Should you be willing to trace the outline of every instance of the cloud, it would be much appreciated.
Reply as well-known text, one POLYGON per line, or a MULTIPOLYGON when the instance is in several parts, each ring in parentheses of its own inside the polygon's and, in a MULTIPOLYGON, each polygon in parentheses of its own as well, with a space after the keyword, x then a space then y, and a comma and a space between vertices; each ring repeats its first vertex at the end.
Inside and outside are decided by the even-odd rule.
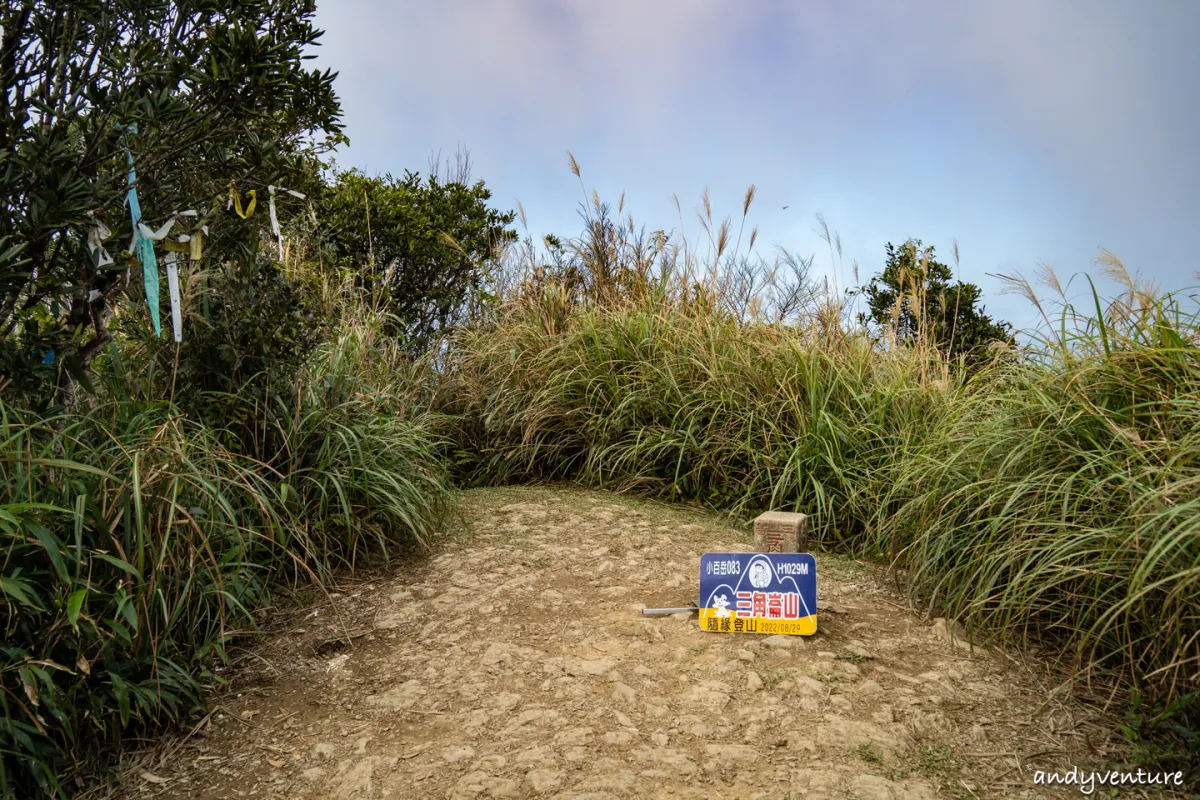
MULTIPOLYGON (((953 86, 996 126, 1033 139, 1081 173, 1119 181, 1147 171, 1161 178, 1171 147, 1184 139, 1170 133, 1186 95, 1180 83, 1158 73, 1146 52, 1151 34, 1183 45, 1144 8, 1094 2, 1048 3, 1039 1, 894 3, 884 0, 840 4, 738 5, 710 0, 645 3, 626 0, 584 4, 521 2, 395 3, 343 0, 322 7, 320 21, 328 30, 325 60, 351 77, 338 86, 355 112, 354 133, 373 149, 417 126, 445 132, 494 126, 539 141, 570 141, 591 135, 628 141, 685 127, 725 125, 749 111, 768 124, 805 120, 809 127, 843 127, 897 103, 902 92, 934 83, 953 86), (750 109, 738 99, 775 100, 750 109)), ((930 114, 956 113, 949 107, 928 109, 930 114)))
POLYGON ((500 203, 525 202, 535 231, 571 232, 580 191, 564 165, 567 148, 579 155, 588 182, 610 198, 626 188, 640 220, 654 226, 678 224, 667 198, 676 191, 687 210, 706 184, 719 207, 733 211, 750 181, 760 185, 759 216, 767 242, 792 237, 816 249, 810 214, 821 209, 843 232, 849 257, 878 260, 885 239, 918 234, 946 249, 954 235, 978 258, 979 272, 1031 267, 1037 259, 1082 266, 1105 244, 1173 286, 1196 269, 1184 231, 1200 209, 1194 187, 1200 180, 1200 117, 1193 90, 1200 82, 1200 57, 1187 39, 1200 27, 1200 5, 1035 0, 738 4, 715 0, 613 1, 587 4, 529 0, 432 3, 341 0, 321 4, 317 21, 327 30, 320 64, 341 70, 338 87, 345 104, 352 146, 341 158, 374 171, 422 168, 430 151, 465 142, 500 203))
MULTIPOLYGON (((1100 189, 1117 183, 1140 189, 1143 176, 1156 181, 1169 177, 1184 139, 1177 112, 1189 89, 1150 50, 1155 35, 1169 51, 1175 38, 1166 26, 1179 25, 1180 20, 1153 19, 1152 9, 1107 3, 1047 3, 1036 0, 1011 0, 1005 3, 924 5, 919 13, 904 12, 895 4, 879 4, 880 15, 868 35, 886 36, 884 50, 896 55, 877 65, 877 74, 936 80, 938 75, 955 76, 965 92, 985 104, 993 123, 1041 143, 1052 157, 1100 189)), ((863 41, 863 50, 879 52, 879 41, 863 41)))

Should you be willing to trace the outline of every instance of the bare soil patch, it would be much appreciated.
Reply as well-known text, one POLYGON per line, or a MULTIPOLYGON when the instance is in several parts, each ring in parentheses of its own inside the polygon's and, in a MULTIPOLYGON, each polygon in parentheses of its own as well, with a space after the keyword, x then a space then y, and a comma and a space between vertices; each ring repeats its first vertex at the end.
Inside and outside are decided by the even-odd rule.
POLYGON ((428 558, 407 564, 385 579, 361 583, 300 615, 253 649, 220 707, 190 736, 167 741, 130 773, 125 797, 230 798, 557 798, 567 800, 622 798, 857 798, 861 800, 1080 797, 1079 791, 1033 785, 1033 770, 1091 769, 1122 760, 1119 739, 1091 709, 1054 690, 1063 680, 1045 667, 991 648, 972 650, 950 642, 912 613, 878 568, 818 553, 819 633, 807 638, 704 633, 692 618, 643 618, 640 606, 683 606, 695 598, 700 554, 708 550, 750 551, 753 537, 705 514, 601 493, 544 488, 467 491, 462 497, 463 524, 428 558))

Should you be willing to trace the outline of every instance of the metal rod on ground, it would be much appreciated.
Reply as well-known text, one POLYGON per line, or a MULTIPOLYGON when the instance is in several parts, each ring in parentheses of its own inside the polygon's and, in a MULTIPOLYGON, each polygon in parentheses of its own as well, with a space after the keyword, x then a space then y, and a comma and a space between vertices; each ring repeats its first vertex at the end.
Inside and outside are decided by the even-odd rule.
POLYGON ((689 607, 665 608, 645 608, 641 609, 641 614, 645 616, 668 616, 680 613, 696 613, 699 609, 695 606, 687 606, 689 607))

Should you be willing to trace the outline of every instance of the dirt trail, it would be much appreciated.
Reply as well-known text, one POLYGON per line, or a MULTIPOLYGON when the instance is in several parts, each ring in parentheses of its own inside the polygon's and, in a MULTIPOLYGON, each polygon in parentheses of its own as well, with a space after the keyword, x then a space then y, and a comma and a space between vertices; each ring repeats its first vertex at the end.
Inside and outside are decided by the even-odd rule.
POLYGON ((258 668, 193 737, 168 744, 131 776, 128 797, 337 799, 538 797, 584 800, 616 798, 854 798, 880 800, 943 798, 1080 797, 1078 791, 1033 786, 1033 770, 1098 769, 1101 758, 1091 747, 1114 741, 1079 703, 1050 697, 1055 678, 994 650, 973 653, 944 640, 913 614, 875 568, 818 554, 819 634, 808 639, 702 633, 693 618, 642 618, 638 607, 684 605, 696 596, 699 555, 708 550, 751 550, 751 537, 699 513, 602 494, 549 489, 468 491, 463 497, 465 527, 428 558, 383 581, 364 584, 295 618, 291 630, 272 635, 248 660, 258 668))

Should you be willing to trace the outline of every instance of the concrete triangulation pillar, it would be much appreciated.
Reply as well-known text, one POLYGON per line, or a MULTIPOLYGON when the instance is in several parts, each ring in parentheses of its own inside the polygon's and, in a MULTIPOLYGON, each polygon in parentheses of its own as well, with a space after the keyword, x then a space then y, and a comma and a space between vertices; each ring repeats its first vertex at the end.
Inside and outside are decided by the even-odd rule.
POLYGON ((807 535, 807 515, 801 513, 769 511, 756 518, 754 525, 756 551, 767 553, 806 553, 808 548, 807 535))

